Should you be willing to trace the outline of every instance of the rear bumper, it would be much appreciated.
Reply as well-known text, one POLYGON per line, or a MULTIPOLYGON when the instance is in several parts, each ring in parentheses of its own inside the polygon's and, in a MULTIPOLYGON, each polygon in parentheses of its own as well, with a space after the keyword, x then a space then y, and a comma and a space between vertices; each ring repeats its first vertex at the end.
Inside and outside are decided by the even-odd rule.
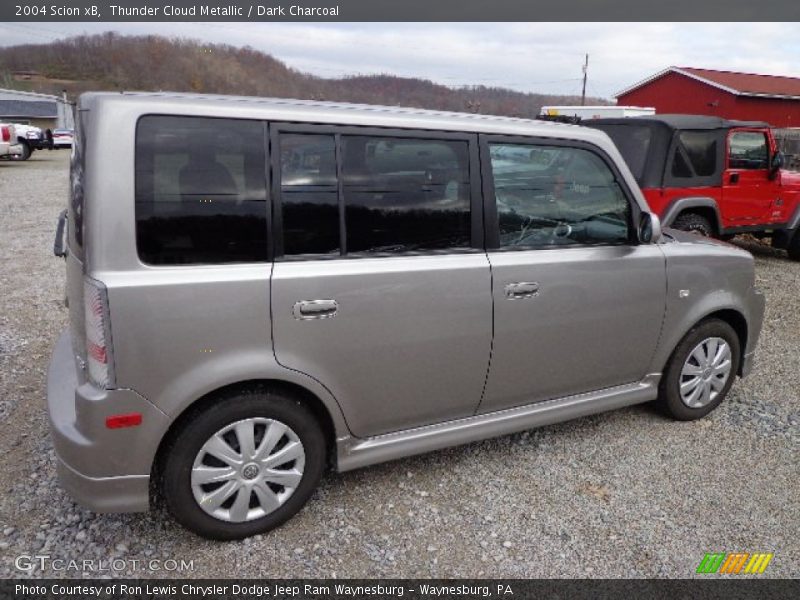
POLYGON ((78 504, 95 512, 141 512, 149 510, 149 476, 116 476, 100 478, 89 477, 74 469, 58 456, 57 473, 60 485, 78 504))
POLYGON ((47 396, 51 433, 58 461, 57 470, 60 484, 79 504, 98 512, 123 512, 147 510, 149 505, 149 482, 151 469, 158 446, 169 424, 169 418, 149 402, 130 389, 100 390, 88 383, 79 384, 69 331, 65 331, 56 343, 48 371, 47 396), (142 424, 136 427, 109 429, 104 425, 107 416, 137 412, 142 415, 142 424))

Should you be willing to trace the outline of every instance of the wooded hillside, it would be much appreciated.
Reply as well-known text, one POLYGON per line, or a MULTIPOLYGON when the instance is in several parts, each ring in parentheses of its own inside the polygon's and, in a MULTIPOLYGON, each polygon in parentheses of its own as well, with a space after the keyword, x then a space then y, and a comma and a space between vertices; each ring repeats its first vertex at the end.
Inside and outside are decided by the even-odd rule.
MULTIPOLYGON (((0 87, 59 94, 64 88, 72 97, 86 90, 106 90, 175 91, 316 99, 391 105, 400 105, 443 110, 473 112, 533 118, 545 104, 579 104, 580 97, 521 93, 507 89, 482 86, 451 88, 426 80, 385 75, 358 76, 335 79, 322 78, 297 71, 271 56, 249 47, 240 48, 229 45, 205 44, 195 40, 175 39, 158 36, 122 36, 111 32, 92 36, 80 36, 45 44, 33 44, 0 48, 0 87)), ((589 98, 587 104, 608 104, 603 99, 589 98)))

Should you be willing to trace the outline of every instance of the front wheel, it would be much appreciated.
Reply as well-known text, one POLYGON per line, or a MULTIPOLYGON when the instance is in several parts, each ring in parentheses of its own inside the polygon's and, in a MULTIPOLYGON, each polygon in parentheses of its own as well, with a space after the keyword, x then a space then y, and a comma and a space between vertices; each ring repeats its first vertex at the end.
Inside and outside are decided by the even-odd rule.
POLYGON ((713 410, 724 400, 734 381, 739 364, 741 350, 738 335, 728 323, 718 319, 711 319, 702 322, 689 331, 675 349, 662 378, 659 391, 659 402, 666 412, 675 419, 688 421, 702 418, 713 410))
POLYGON ((255 390, 232 394, 191 417, 179 431, 165 451, 161 482, 161 490, 168 509, 178 522, 203 537, 220 540, 239 539, 268 531, 284 523, 302 508, 315 490, 323 472, 326 456, 325 437, 314 415, 301 403, 273 391, 255 390))

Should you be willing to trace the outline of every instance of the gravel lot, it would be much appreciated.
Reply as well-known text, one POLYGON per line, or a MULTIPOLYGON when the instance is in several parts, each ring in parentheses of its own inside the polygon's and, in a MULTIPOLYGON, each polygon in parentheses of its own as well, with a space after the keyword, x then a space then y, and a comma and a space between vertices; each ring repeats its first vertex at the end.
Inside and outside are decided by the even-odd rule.
MULTIPOLYGON (((0 163, 0 420, 3 434, 0 438, 0 576, 21 576, 13 561, 20 554, 49 554, 53 559, 139 560, 138 569, 111 575, 216 577, 235 575, 245 577, 691 577, 706 551, 772 551, 776 555, 763 577, 800 577, 800 346, 800 265, 755 242, 737 241, 757 255, 757 278, 769 301, 756 369, 749 379, 737 382, 728 400, 707 419, 692 423, 671 422, 646 405, 339 475, 328 475, 314 498, 299 515, 274 533, 237 543, 207 542, 183 530, 159 512, 142 515, 96 515, 74 505, 56 483, 53 451, 45 411, 45 378, 50 349, 66 322, 63 263, 51 255, 55 223, 67 194, 67 152, 37 152, 27 163, 0 163), (149 559, 194 560, 194 571, 180 573, 149 568, 149 559)), ((74 572, 44 571, 47 575, 80 576, 74 572)))

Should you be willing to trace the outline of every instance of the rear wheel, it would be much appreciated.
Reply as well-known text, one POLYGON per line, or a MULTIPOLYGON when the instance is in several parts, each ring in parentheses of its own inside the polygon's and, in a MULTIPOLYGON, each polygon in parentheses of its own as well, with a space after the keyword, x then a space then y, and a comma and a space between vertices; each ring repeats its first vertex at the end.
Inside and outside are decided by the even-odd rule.
POLYGON ((800 227, 794 231, 786 247, 790 259, 796 261, 800 261, 800 227))
POLYGON ((712 225, 706 217, 696 213, 683 213, 676 218, 673 224, 674 228, 685 231, 692 232, 708 237, 712 236, 714 232, 712 225))
POLYGON ((689 331, 675 349, 660 383, 659 402, 667 414, 678 420, 695 420, 707 415, 723 401, 734 381, 740 358, 740 344, 738 336, 729 324, 719 319, 711 319, 702 322, 689 331))
POLYGON ((18 161, 23 161, 28 160, 32 153, 32 150, 27 142, 21 142, 22 150, 22 155, 13 155, 10 159, 18 161))
POLYGON ((315 490, 324 469, 326 452, 325 437, 314 415, 302 404, 286 396, 268 390, 240 392, 221 399, 203 411, 196 414, 182 427, 165 451, 161 482, 161 490, 168 509, 179 523, 203 537, 221 540, 239 539, 268 531, 282 524, 300 510, 315 490))

